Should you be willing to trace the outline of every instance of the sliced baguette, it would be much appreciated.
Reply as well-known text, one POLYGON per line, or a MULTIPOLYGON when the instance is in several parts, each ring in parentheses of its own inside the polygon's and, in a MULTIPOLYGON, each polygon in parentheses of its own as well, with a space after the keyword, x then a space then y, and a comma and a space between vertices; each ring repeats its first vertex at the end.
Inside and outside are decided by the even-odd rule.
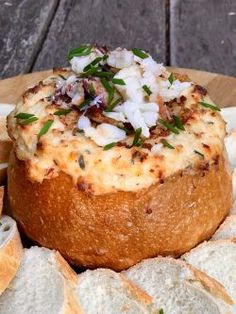
POLYGON ((165 314, 181 314, 185 313, 197 314, 202 313, 207 314, 232 313, 232 300, 225 291, 223 287, 217 282, 201 272, 188 265, 182 261, 169 258, 157 257, 159 258, 148 259, 140 263, 124 272, 127 277, 150 295, 153 297, 155 306, 163 309, 165 314))
POLYGON ((236 215, 230 215, 232 216, 228 216, 225 220, 220 226, 215 233, 211 239, 212 240, 227 239, 231 239, 236 238, 236 215))
POLYGON ((89 270, 78 276, 78 283, 75 292, 83 312, 87 314, 132 314, 159 313, 159 311, 155 309, 152 303, 152 298, 144 292, 129 282, 126 277, 108 269, 98 269, 93 271, 89 270))
MULTIPOLYGON (((7 216, 3 216, 0 220, 0 296, 12 280, 16 274, 18 269, 19 268, 23 253, 23 250, 19 234, 17 229, 16 222, 11 218, 7 216)), ((0 311, 0 313, 5 313, 3 312, 0 311)))
POLYGON ((77 280, 77 276, 61 256, 58 252, 38 247, 32 247, 29 249, 25 249, 21 265, 15 277, 9 286, 0 297, 0 313, 9 314, 68 314, 81 313, 79 309, 75 298, 72 289, 77 280))
POLYGON ((225 288, 236 304, 236 240, 217 240, 213 241, 205 242, 195 248, 182 256, 182 259, 191 264, 202 271, 203 271, 213 278, 219 281, 225 288))
POLYGON ((4 191, 4 186, 0 186, 0 217, 2 215, 3 205, 4 191))

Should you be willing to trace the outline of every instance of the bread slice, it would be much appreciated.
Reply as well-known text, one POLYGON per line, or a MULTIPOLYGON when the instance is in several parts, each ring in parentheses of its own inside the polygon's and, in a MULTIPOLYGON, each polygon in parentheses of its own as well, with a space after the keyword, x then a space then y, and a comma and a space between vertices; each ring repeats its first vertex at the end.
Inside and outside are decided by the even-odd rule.
POLYGON ((186 261, 202 271, 206 272, 210 276, 217 280, 225 287, 227 291, 236 304, 236 240, 217 240, 203 243, 189 252, 182 256, 182 259, 186 261))
POLYGON ((9 286, 0 297, 0 313, 9 314, 65 314, 80 313, 76 300, 72 291, 71 286, 77 282, 77 276, 61 256, 58 252, 38 247, 32 247, 29 249, 25 249, 21 265, 15 277, 9 286))
POLYGON ((3 205, 4 191, 4 186, 0 186, 0 217, 2 215, 3 205))
POLYGON ((7 162, 9 157, 9 153, 12 147, 12 142, 8 134, 6 124, 6 118, 9 113, 13 110, 15 106, 14 105, 6 104, 0 104, 0 162, 7 162))
POLYGON ((129 282, 125 276, 107 269, 98 269, 93 271, 89 270, 78 276, 78 283, 75 292, 83 312, 87 314, 121 314, 119 313, 130 314, 159 313, 159 311, 155 309, 152 303, 152 298, 144 292, 129 282))
POLYGON ((236 215, 230 215, 232 216, 228 216, 225 220, 220 226, 215 233, 211 239, 212 240, 227 239, 231 239, 236 238, 236 215))
POLYGON ((153 297, 155 305, 160 308, 163 308, 165 314, 177 314, 188 313, 197 314, 202 313, 207 314, 228 313, 232 313, 232 301, 221 285, 201 272, 188 265, 182 261, 169 258, 157 257, 159 258, 148 259, 140 263, 124 272, 127 277, 153 297))
MULTIPOLYGON (((19 234, 17 229, 16 222, 11 218, 7 216, 3 216, 0 220, 0 296, 8 286, 11 281, 15 275, 20 265, 21 259, 23 254, 23 250, 19 234)), ((5 313, 3 312, 0 311, 0 313, 5 313)))

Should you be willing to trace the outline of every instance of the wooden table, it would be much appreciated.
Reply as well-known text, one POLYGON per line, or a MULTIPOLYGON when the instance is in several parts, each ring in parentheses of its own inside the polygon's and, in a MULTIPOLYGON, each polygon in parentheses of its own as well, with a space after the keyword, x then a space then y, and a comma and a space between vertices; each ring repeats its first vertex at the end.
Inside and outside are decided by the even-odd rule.
POLYGON ((49 0, 0 0, 0 79, 24 73, 46 69, 66 64, 66 57, 68 50, 82 43, 93 43, 104 44, 113 48, 118 46, 129 47, 138 47, 149 50, 157 60, 169 65, 199 69, 236 76, 236 0, 230 0, 49 0))

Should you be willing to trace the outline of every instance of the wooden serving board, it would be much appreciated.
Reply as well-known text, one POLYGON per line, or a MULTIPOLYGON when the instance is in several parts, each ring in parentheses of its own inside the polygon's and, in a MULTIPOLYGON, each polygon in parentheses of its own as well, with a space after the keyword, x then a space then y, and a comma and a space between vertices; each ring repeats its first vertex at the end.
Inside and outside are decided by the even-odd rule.
MULTIPOLYGON (((236 106, 236 78, 234 77, 226 76, 214 73, 207 72, 190 69, 169 67, 169 70, 179 73, 184 73, 188 75, 190 79, 207 88, 213 101, 218 105, 222 107, 231 106, 236 106)), ((46 70, 48 71, 37 72, 18 76, 6 79, 0 81, 0 103, 16 103, 20 97, 24 90, 50 75, 52 72, 52 70, 46 70)))

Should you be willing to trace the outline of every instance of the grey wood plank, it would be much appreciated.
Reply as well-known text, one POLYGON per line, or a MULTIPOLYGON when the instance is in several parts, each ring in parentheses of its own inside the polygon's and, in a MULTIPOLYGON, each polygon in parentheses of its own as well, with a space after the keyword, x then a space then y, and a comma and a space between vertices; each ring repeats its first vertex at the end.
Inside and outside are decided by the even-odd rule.
POLYGON ((161 61, 165 62, 165 34, 165 0, 151 0, 147 1, 139 0, 80 0, 76 1, 70 0, 61 0, 57 13, 52 23, 47 37, 42 50, 39 55, 33 70, 45 69, 66 64, 65 58, 69 49, 76 47, 82 43, 96 43, 106 45, 112 48, 119 46, 128 47, 140 47, 151 51, 151 53, 161 61))
POLYGON ((216 72, 236 76, 236 0, 170 0, 170 29, 171 51, 171 63, 173 66, 188 67, 216 72))
POLYGON ((59 0, 44 1, 46 0, 7 0, 9 1, 0 0, 0 77, 3 78, 29 71, 41 44, 44 36, 51 20, 58 1, 59 0))

